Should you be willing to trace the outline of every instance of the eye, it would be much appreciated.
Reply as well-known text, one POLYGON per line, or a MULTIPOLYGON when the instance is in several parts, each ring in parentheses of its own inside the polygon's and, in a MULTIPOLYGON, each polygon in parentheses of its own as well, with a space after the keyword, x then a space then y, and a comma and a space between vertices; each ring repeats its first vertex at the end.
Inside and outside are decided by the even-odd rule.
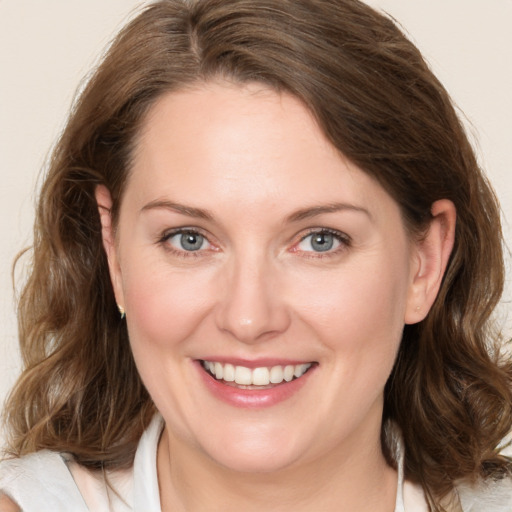
POLYGON ((180 231, 175 231, 166 235, 162 241, 166 242, 174 248, 180 251, 193 252, 206 249, 209 247, 209 243, 205 236, 193 230, 182 230, 180 231))
POLYGON ((315 252, 319 253, 334 252, 344 244, 348 244, 347 237, 340 233, 324 229, 312 232, 302 238, 297 246, 297 249, 304 252, 315 252))

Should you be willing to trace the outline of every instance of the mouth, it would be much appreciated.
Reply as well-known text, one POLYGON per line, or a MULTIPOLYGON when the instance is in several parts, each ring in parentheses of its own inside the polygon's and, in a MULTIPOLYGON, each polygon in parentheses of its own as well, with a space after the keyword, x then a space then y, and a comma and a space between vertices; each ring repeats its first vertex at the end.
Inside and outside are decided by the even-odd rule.
POLYGON ((307 363, 281 365, 265 366, 250 368, 245 366, 237 365, 215 361, 201 360, 201 364, 206 373, 221 383, 238 389, 259 390, 270 389, 299 379, 305 375, 315 363, 311 362, 307 363))

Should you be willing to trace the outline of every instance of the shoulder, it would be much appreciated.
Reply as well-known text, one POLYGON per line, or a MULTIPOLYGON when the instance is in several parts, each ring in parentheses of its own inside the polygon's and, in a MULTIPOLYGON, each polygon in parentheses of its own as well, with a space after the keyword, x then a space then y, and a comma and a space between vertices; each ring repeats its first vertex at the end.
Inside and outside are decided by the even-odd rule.
POLYGON ((13 485, 21 481, 27 482, 30 481, 43 481, 47 483, 50 475, 57 475, 60 480, 68 471, 64 456, 58 453, 47 450, 42 450, 19 458, 15 458, 4 460, 0 463, 0 491, 7 486, 13 485))
POLYGON ((18 505, 15 504, 7 495, 3 494, 2 495, 0 491, 0 512, 21 512, 21 510, 18 505))
POLYGON ((129 510, 160 510, 158 482, 156 471, 156 456, 158 441, 164 425, 162 417, 157 414, 140 439, 133 467, 125 470, 92 471, 76 463, 69 455, 47 450, 33 453, 23 457, 0 461, 0 495, 7 495, 0 504, 0 512, 8 512, 22 510, 28 512, 47 510, 54 512, 84 512, 89 510, 125 512, 129 510), (19 506, 12 510, 12 500, 19 506))
POLYGON ((77 512, 87 510, 80 493, 68 468, 65 455, 47 450, 43 450, 23 457, 5 460, 0 463, 0 494, 6 494, 10 499, 4 498, 4 503, 15 501, 23 511, 41 510, 41 506, 44 504, 45 509, 59 511, 69 510, 70 504, 77 512))
POLYGON ((463 482, 459 483, 456 487, 460 500, 463 512, 508 512, 512 511, 512 478, 507 477, 497 480, 479 481, 476 485, 463 482))

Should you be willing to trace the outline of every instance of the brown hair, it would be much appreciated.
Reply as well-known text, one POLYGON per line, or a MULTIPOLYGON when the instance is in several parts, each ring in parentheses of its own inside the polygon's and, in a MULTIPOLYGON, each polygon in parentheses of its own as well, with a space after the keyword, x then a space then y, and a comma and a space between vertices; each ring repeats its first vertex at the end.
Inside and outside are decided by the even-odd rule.
POLYGON ((55 150, 40 195, 34 238, 32 270, 19 299, 20 344, 25 368, 10 397, 5 413, 11 435, 11 454, 20 455, 43 448, 70 452, 86 467, 116 468, 131 464, 138 439, 155 409, 136 371, 124 322, 119 319, 102 244, 94 189, 104 183, 112 194, 115 223, 137 133, 147 111, 162 94, 217 77, 240 83, 256 81, 297 96, 311 111, 334 146, 382 185, 400 205, 406 224, 414 234, 428 228, 431 204, 442 197, 452 200, 458 213, 455 245, 439 296, 425 321, 406 327, 396 364, 385 390, 384 420, 393 420, 403 429, 406 477, 423 485, 432 510, 442 510, 439 500, 462 478, 494 477, 510 469, 508 461, 499 455, 497 446, 512 427, 511 363, 500 354, 499 338, 491 329, 490 316, 501 295, 504 279, 499 212, 495 196, 480 169, 447 93, 431 72, 419 52, 393 22, 357 0, 163 0, 150 5, 120 33, 75 104, 65 131, 55 150))

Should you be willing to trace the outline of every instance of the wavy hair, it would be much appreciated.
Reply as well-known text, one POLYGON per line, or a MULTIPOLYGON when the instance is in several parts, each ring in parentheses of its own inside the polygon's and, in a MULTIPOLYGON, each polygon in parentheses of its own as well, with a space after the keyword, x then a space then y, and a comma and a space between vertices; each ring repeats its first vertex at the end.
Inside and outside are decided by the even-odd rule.
POLYGON ((326 136, 339 151, 377 180, 400 205, 404 221, 413 235, 428 229, 431 204, 442 197, 454 202, 458 215, 455 244, 439 295, 425 321, 405 328, 397 361, 385 389, 384 419, 398 423, 404 436, 406 477, 423 485, 431 510, 442 510, 441 500, 460 479, 494 478, 510 470, 510 462, 499 454, 498 445, 512 426, 511 362, 501 354, 499 336, 492 330, 491 315, 502 293, 504 274, 499 209, 495 196, 480 168, 450 99, 416 48, 391 20, 356 0, 160 0, 148 6, 120 32, 75 103, 65 129, 53 153, 40 194, 36 218, 31 269, 19 298, 19 332, 24 369, 7 402, 6 420, 10 434, 10 453, 17 456, 45 448, 72 453, 80 464, 93 468, 117 468, 131 465, 139 437, 154 412, 154 406, 139 377, 129 347, 126 324, 119 319, 101 240, 100 225, 94 193, 97 184, 105 184, 112 194, 115 226, 138 132, 148 110, 163 94, 219 77, 238 83, 259 82, 300 99, 313 113, 326 136))

